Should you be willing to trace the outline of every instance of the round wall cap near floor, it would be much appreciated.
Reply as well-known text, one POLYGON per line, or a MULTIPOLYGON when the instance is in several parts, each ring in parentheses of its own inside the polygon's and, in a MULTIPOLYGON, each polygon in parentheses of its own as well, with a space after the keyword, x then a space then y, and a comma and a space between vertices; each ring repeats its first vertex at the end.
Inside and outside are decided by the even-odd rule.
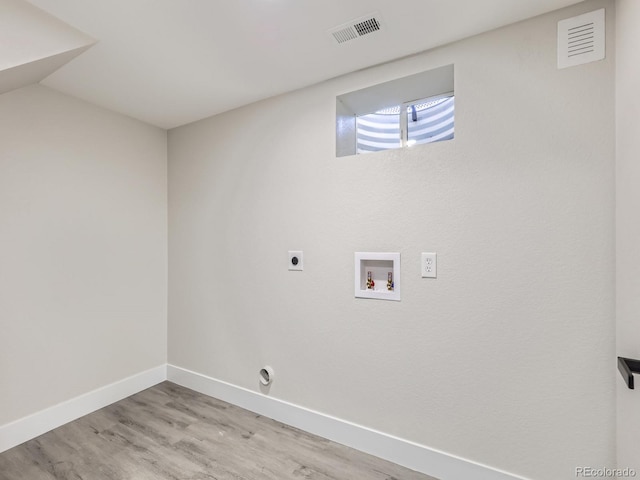
POLYGON ((272 368, 269 366, 264 366, 259 372, 259 377, 260 383, 266 386, 270 384, 272 381, 274 376, 274 372, 272 368))

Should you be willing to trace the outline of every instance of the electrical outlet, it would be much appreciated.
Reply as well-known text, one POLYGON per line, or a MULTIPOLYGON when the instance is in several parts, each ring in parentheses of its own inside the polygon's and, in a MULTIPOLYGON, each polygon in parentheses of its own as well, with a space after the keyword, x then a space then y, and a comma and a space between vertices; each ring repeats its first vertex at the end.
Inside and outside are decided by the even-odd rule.
POLYGON ((303 251, 288 251, 288 270, 301 271, 303 270, 303 251))
POLYGON ((424 253, 424 251, 421 255, 421 271, 422 277, 427 278, 436 278, 437 274, 437 253, 424 253))

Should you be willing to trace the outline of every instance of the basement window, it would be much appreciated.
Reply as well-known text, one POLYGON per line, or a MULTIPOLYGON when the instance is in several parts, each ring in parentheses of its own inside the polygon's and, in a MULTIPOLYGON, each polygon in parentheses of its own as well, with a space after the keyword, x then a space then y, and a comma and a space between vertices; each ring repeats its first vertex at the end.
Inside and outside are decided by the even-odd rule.
POLYGON ((356 116, 356 153, 361 154, 447 140, 454 139, 454 95, 446 95, 405 103, 401 105, 380 110, 374 113, 356 116))
POLYGON ((336 100, 336 157, 382 151, 453 139, 454 135, 454 121, 455 99, 453 89, 453 65, 447 66, 394 80, 339 96, 336 100))

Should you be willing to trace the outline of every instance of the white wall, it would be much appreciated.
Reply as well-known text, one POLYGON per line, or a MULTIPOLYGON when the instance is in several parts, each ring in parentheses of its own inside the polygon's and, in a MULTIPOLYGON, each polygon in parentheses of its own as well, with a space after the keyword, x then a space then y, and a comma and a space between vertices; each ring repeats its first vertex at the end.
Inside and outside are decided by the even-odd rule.
MULTIPOLYGON (((616 5, 616 233, 617 355, 640 360, 640 224, 638 217, 640 210, 640 138, 638 134, 640 113, 640 66, 638 62, 638 46, 640 42, 640 3, 635 0, 617 0, 616 5)), ((618 410, 617 435, 618 467, 623 468, 633 468, 640 473, 640 458, 637 453, 640 442, 640 391, 628 389, 617 373, 618 410)))
POLYGON ((259 392, 257 370, 268 363, 277 373, 269 395, 488 465, 535 479, 574 478, 576 466, 615 464, 615 380, 611 366, 614 355, 614 83, 612 2, 589 2, 415 56, 241 108, 169 132, 169 363, 259 392), (455 63, 456 140, 364 156, 335 158, 335 96, 411 73, 455 63), (607 5, 609 53, 604 61, 563 70, 556 70, 556 22, 591 10, 607 5), (355 251, 399 251, 402 255, 402 301, 397 303, 353 298, 353 255, 355 251), (420 251, 438 252, 438 279, 419 278, 420 251), (304 249, 304 272, 287 272, 287 250, 304 249))
POLYGON ((0 95, 0 393, 0 425, 166 362, 167 219, 166 214, 166 132, 36 85, 0 95))

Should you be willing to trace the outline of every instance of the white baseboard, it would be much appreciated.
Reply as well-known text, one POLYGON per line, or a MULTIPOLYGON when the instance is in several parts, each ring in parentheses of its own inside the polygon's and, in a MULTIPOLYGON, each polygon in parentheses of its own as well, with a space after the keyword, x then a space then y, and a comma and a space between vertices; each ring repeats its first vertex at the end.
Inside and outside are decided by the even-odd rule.
POLYGON ((172 365, 167 365, 167 379, 180 385, 227 402, 272 419, 406 467, 444 480, 527 480, 522 477, 511 474, 409 441, 280 400, 172 365))
POLYGON ((100 388, 0 427, 0 453, 85 415, 167 380, 300 429, 443 480, 528 480, 522 477, 471 461, 409 441, 274 398, 172 365, 162 365, 100 388))
POLYGON ((10 423, 0 426, 0 453, 60 426, 132 395, 166 380, 166 365, 162 365, 97 389, 10 423))

